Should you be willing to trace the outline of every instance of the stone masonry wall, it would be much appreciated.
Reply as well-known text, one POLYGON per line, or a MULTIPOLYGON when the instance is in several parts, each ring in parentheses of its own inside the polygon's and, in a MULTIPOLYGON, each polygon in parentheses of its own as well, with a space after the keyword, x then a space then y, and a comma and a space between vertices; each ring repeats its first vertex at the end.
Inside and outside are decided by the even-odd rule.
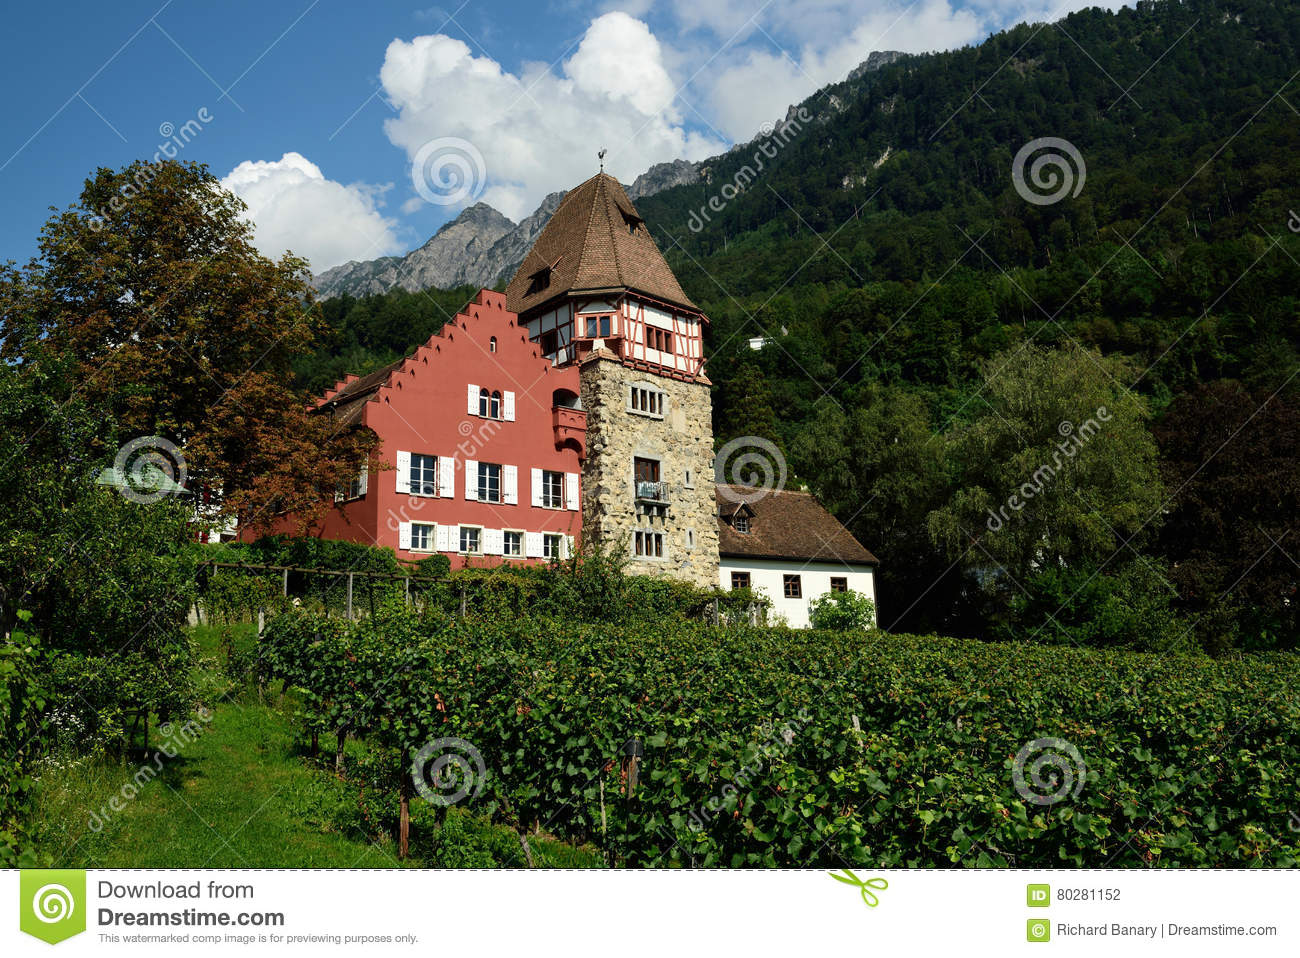
POLYGON ((587 457, 584 464, 583 534, 592 541, 621 549, 628 558, 629 573, 667 575, 707 588, 718 584, 719 550, 715 502, 710 389, 706 382, 689 383, 627 368, 610 353, 600 349, 587 358, 580 368, 581 400, 587 412, 587 457), (635 496, 633 461, 636 456, 660 460, 662 480, 667 483, 667 508, 639 506, 635 496), (663 418, 653 418, 629 411, 629 388, 637 385, 665 393, 663 418), (633 554, 633 534, 637 529, 665 533, 663 559, 637 559, 633 554))

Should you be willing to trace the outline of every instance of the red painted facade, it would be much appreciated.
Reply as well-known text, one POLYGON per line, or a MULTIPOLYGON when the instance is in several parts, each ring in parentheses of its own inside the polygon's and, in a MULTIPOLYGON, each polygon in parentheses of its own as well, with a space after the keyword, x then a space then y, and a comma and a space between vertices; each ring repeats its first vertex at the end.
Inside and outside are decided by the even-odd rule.
POLYGON ((462 311, 390 373, 365 398, 348 393, 360 382, 352 376, 327 393, 321 403, 353 404, 349 416, 381 437, 381 458, 393 468, 367 475, 361 495, 337 504, 315 534, 323 538, 348 540, 393 548, 402 560, 418 560, 436 552, 447 555, 455 568, 541 560, 555 548, 568 552, 576 546, 581 524, 581 459, 585 445, 586 414, 575 407, 580 381, 576 366, 556 367, 542 356, 499 293, 482 289, 462 311), (503 555, 513 543, 505 532, 520 533, 520 556, 503 555), (476 551, 461 550, 462 544, 474 544, 473 530, 478 530, 476 551), (418 548, 425 533, 430 533, 427 550, 418 548), (433 463, 415 457, 437 457, 433 463))

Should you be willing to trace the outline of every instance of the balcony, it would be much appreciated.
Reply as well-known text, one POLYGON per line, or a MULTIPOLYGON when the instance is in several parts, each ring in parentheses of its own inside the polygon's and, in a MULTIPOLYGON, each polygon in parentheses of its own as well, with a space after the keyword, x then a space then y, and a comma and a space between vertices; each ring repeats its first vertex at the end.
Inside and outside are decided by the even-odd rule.
POLYGON ((552 420, 555 444, 558 449, 568 443, 575 443, 580 455, 585 455, 585 446, 587 422, 587 415, 584 410, 556 404, 552 410, 552 420))
POLYGON ((668 486, 666 482, 660 481, 636 481, 635 486, 635 495, 638 503, 653 506, 668 506, 668 486))

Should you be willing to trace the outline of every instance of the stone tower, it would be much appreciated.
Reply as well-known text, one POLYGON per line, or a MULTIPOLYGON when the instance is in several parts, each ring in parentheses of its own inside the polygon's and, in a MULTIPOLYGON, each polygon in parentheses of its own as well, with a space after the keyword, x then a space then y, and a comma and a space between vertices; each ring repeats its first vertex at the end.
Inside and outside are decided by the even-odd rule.
POLYGON ((582 504, 583 538, 624 552, 630 572, 673 576, 707 588, 718 583, 719 555, 713 468, 710 385, 704 370, 703 329, 708 320, 683 291, 618 180, 601 172, 566 195, 507 287, 507 303, 543 353, 557 365, 578 364, 581 395, 570 400, 587 416, 582 504))

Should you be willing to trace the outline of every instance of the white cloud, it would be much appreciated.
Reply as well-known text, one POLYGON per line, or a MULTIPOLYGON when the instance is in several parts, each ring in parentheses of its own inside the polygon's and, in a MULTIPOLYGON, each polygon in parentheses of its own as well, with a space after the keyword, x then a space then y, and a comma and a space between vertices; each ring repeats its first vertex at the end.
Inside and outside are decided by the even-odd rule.
POLYGON ((546 193, 574 186, 597 171, 596 151, 607 147, 606 170, 628 182, 654 163, 680 158, 698 159, 721 152, 727 146, 715 138, 688 129, 674 103, 677 86, 665 64, 665 52, 646 24, 623 12, 611 12, 592 21, 574 54, 555 69, 539 64, 526 64, 514 75, 487 56, 475 56, 464 42, 445 35, 419 36, 410 41, 394 40, 389 46, 379 75, 386 95, 399 113, 385 122, 387 136, 413 159, 430 140, 456 136, 469 142, 482 155, 486 187, 479 198, 516 220, 530 213, 546 193))
POLYGON ((248 206, 248 215, 255 225, 255 245, 265 255, 277 258, 288 249, 309 260, 313 272, 318 273, 351 260, 364 260, 401 251, 405 247, 397 240, 397 223, 379 213, 381 188, 364 184, 346 185, 326 179, 319 168, 297 152, 288 152, 278 161, 243 161, 221 180, 222 186, 239 196, 248 206))
POLYGON ((963 3, 946 0, 803 0, 728 0, 704 5, 695 0, 674 0, 673 13, 682 26, 714 33, 718 55, 697 82, 706 92, 715 123, 728 138, 750 140, 761 124, 781 118, 790 104, 801 102, 826 84, 841 80, 873 51, 893 50, 916 53, 950 50, 982 41, 989 34, 1019 22, 1055 21, 1080 8, 1100 5, 1114 9, 1124 5, 1120 0, 974 0, 963 3))

